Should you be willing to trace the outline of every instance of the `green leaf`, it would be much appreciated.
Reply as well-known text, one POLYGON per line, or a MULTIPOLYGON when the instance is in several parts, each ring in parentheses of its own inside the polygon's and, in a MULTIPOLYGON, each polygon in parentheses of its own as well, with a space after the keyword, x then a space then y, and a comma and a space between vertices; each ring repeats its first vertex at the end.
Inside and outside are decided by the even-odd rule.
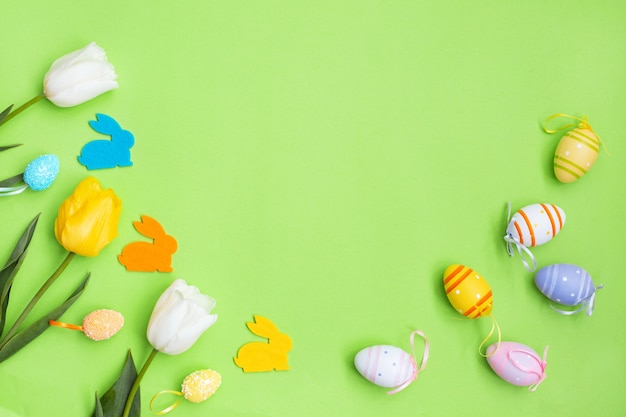
POLYGON ((0 152, 4 151, 20 146, 22 146, 22 144, 14 144, 10 145, 2 146, 0 148, 0 152))
POLYGON ((89 280, 90 273, 85 278, 71 295, 67 298, 65 302, 8 340, 0 350, 0 362, 2 362, 14 354, 48 329, 50 320, 59 320, 63 314, 82 294, 89 280))
POLYGON ((13 105, 11 105, 1 112, 0 114, 0 124, 1 124, 11 111, 13 107, 13 105))
MULTIPOLYGON (((101 398, 96 400, 96 408, 93 417, 121 417, 132 386, 137 377, 137 371, 131 353, 129 349, 124 367, 118 379, 114 384, 101 398), (98 407, 100 406, 103 413, 98 415, 98 407)), ((130 410, 129 417, 140 417, 140 394, 138 390, 133 400, 130 410)))
POLYGON ((23 173, 22 173, 6 179, 1 181, 0 182, 0 187, 11 187, 20 182, 23 181, 23 173))
POLYGON ((30 223, 18 241, 6 264, 0 271, 0 337, 2 334, 6 320, 6 312, 8 305, 10 292, 14 278, 26 256, 28 248, 35 230, 39 216, 39 213, 30 223))
POLYGON ((95 398, 96 404, 95 406, 94 417, 104 417, 102 405, 98 396, 98 395, 97 391, 95 394, 95 398))

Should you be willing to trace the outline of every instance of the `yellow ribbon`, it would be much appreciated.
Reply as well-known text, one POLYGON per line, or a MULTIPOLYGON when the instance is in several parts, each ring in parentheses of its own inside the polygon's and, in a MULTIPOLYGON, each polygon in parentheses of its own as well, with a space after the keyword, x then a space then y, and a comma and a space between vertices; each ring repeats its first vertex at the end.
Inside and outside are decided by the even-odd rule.
POLYGON ((154 395, 150 401, 149 406, 152 413, 156 415, 163 415, 168 413, 173 410, 180 405, 183 399, 183 393, 178 391, 168 390, 163 390, 154 395), (153 403, 156 399, 156 398, 164 394, 171 394, 176 395, 182 397, 169 406, 162 410, 158 411, 153 410, 153 403))
POLYGON ((588 122, 587 117, 583 115, 582 118, 561 113, 551 115, 547 118, 543 128, 546 133, 551 134, 555 133, 574 127, 591 130, 596 136, 608 155, 611 156, 605 144, 598 134, 596 133, 588 122), (548 126, 549 122, 560 117, 564 117, 572 119, 577 121, 580 123, 574 123, 566 124, 556 129, 549 129, 548 126))
POLYGON ((496 353, 496 352, 500 346, 501 340, 501 329, 493 315, 488 314, 492 321, 492 325, 491 329, 489 333, 481 343, 478 348, 478 351, 480 355, 486 358, 491 356, 496 353), (482 354, 482 349, 485 343, 490 339, 496 329, 497 331, 498 339, 496 348, 489 354, 482 354))

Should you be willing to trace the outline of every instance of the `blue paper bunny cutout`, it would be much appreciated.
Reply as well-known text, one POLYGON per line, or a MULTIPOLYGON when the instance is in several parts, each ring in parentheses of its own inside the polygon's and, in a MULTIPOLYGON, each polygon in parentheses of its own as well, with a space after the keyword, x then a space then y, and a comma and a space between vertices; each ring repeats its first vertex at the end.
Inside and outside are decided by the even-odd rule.
POLYGON ((130 131, 122 129, 116 120, 107 115, 98 113, 95 120, 89 121, 90 126, 97 132, 111 136, 111 140, 97 140, 91 141, 84 145, 81 151, 81 155, 77 158, 79 162, 90 170, 95 169, 99 169, 132 166, 130 149, 134 144, 134 136, 130 131))

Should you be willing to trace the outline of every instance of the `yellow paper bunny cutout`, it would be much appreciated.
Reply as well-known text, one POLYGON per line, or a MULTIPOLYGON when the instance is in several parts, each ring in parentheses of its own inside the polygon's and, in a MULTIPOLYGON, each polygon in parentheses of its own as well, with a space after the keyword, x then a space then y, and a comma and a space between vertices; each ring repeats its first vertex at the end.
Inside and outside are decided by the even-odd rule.
POLYGON ((288 335, 281 333, 273 323, 268 319, 262 316, 254 315, 255 322, 247 322, 246 324, 250 331, 257 335, 268 339, 268 343, 260 342, 251 342, 246 344, 239 349, 237 356, 233 361, 245 372, 262 372, 276 370, 287 370, 289 369, 287 352, 291 350, 292 346, 292 340, 288 335))

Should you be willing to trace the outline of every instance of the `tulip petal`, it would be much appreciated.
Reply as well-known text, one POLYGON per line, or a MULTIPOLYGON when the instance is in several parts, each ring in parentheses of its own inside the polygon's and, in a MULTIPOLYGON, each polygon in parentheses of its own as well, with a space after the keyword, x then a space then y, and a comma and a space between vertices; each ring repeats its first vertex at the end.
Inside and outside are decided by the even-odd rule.
POLYGON ((83 256, 95 256, 99 254, 100 250, 116 237, 118 233, 117 228, 121 211, 121 201, 110 188, 102 191, 99 182, 94 177, 89 177, 79 183, 72 195, 60 206, 57 218, 55 222, 55 234, 60 244, 67 250, 83 256))
POLYGON ((185 318, 186 307, 180 294, 175 294, 175 297, 179 299, 172 303, 160 312, 151 318, 149 327, 148 338, 152 345, 159 351, 165 351, 174 338, 185 318))
POLYGON ((196 287, 187 285, 184 280, 176 279, 163 293, 158 299, 149 322, 147 332, 147 337, 153 347, 161 352, 172 355, 182 353, 191 347, 206 330, 216 322, 218 315, 210 315, 211 310, 215 305, 215 300, 207 295, 201 293, 196 287))
POLYGON ((49 72, 55 72, 63 69, 71 65, 82 57, 86 56, 97 57, 102 55, 103 49, 97 46, 95 42, 92 42, 83 48, 69 53, 55 60, 50 67, 49 72))
POLYGON ((80 104, 119 86, 116 81, 117 77, 113 65, 108 62, 104 50, 92 42, 83 49, 68 54, 56 60, 51 66, 44 78, 44 95, 57 106, 68 107, 80 104))
POLYGON ((192 346, 206 330, 214 324, 217 320, 217 315, 202 316, 199 321, 187 326, 180 328, 176 336, 176 339, 172 341, 167 351, 162 352, 172 355, 174 355, 182 353, 192 346))

